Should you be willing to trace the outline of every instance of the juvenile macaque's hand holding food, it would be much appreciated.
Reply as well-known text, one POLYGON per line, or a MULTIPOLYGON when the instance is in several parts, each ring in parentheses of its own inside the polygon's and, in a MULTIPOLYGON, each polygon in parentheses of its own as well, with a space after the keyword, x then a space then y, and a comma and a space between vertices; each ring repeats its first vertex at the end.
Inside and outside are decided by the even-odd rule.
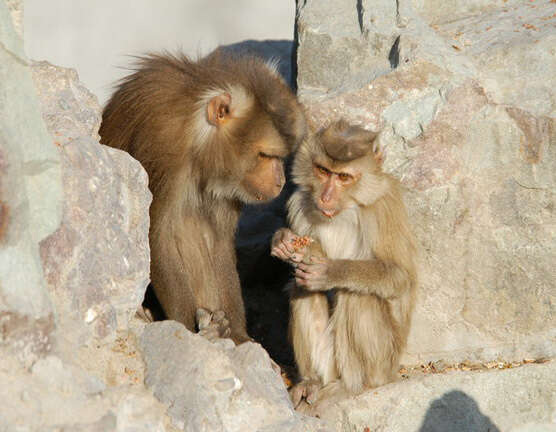
POLYGON ((297 235, 287 228, 283 228, 278 230, 273 237, 271 244, 271 255, 276 257, 284 261, 292 263, 297 263, 303 260, 303 259, 307 246, 312 243, 312 239, 307 236, 302 237, 297 235))

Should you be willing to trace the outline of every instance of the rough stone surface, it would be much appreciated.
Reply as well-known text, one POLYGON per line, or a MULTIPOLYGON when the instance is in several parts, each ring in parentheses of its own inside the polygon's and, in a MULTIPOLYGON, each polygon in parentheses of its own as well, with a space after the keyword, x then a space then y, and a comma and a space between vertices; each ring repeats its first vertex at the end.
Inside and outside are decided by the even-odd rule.
POLYGON ((455 431, 462 432, 485 431, 533 431, 556 430, 556 397, 554 393, 556 386, 556 362, 498 371, 454 373, 415 378, 381 387, 353 399, 342 401, 322 414, 323 419, 331 422, 337 431, 380 431, 403 431, 412 432, 455 431))
POLYGON ((24 54, 20 36, 14 31, 8 9, 21 12, 21 2, 0 2, 0 401, 0 431, 115 431, 173 431, 163 405, 144 387, 142 362, 135 347, 129 319, 142 299, 148 276, 148 208, 150 197, 146 184, 146 176, 137 162, 121 152, 104 148, 94 140, 100 117, 97 100, 80 85, 74 72, 44 64, 30 65, 24 54))
MULTIPOLYGON (((174 430, 169 424, 165 413, 166 407, 160 403, 141 385, 136 384, 113 386, 109 386, 95 375, 84 370, 81 366, 69 361, 62 360, 57 356, 50 355, 37 361, 29 371, 7 358, 0 359, 0 398, 3 402, 0 412, 0 431, 54 431, 58 430, 95 432, 130 431, 145 432, 149 431, 161 432, 174 430)), ((107 349, 114 348, 108 345, 107 349)))
POLYGON ((41 103, 41 110, 43 118, 56 143, 60 147, 78 137, 90 137, 99 142, 98 130, 101 122, 101 108, 96 97, 81 83, 75 70, 56 66, 44 61, 32 63, 32 75, 41 103))
POLYGON ((33 76, 41 103, 43 118, 60 152, 63 170, 64 198, 62 224, 56 232, 41 243, 41 257, 48 286, 57 305, 59 325, 65 337, 79 344, 115 337, 116 330, 127 328, 127 323, 142 301, 149 278, 148 211, 151 195, 147 187, 148 180, 145 172, 138 162, 125 153, 99 144, 97 134, 100 123, 100 108, 95 97, 80 84, 75 71, 40 62, 33 64, 33 76))
POLYGON ((264 430, 319 431, 328 430, 322 422, 304 417, 295 413, 281 378, 272 370, 269 357, 258 344, 248 343, 235 347, 231 340, 225 339, 213 344, 198 335, 191 333, 181 324, 169 320, 147 325, 139 342, 146 365, 146 383, 152 390, 154 395, 169 406, 168 412, 179 430, 203 432, 264 430))
POLYGON ((450 361, 535 358, 556 356, 556 272, 556 94, 555 71, 556 3, 549 1, 508 2, 502 9, 477 0, 470 9, 461 2, 447 2, 463 14, 459 20, 446 22, 420 14, 434 2, 420 2, 416 10, 409 1, 360 2, 334 1, 333 9, 345 12, 330 15, 324 25, 319 17, 332 5, 310 0, 299 4, 298 87, 314 128, 341 117, 373 130, 381 130, 380 143, 386 152, 385 170, 397 176, 407 188, 406 201, 413 225, 421 245, 420 292, 405 362, 409 364, 441 359, 450 361), (364 56, 360 48, 346 48, 347 39, 363 44, 366 51, 376 52, 377 61, 364 56), (366 61, 365 73, 347 69, 366 61), (328 57, 326 66, 312 60, 328 57), (481 14, 471 16, 466 12, 484 10, 481 14), (315 38, 332 42, 313 44, 315 38), (385 40, 395 42, 384 47, 385 40))
POLYGON ((21 39, 13 30, 11 18, 5 3, 0 1, 0 343, 1 357, 7 353, 15 355, 27 366, 50 350, 52 332, 54 328, 53 310, 46 290, 39 254, 39 242, 57 228, 60 222, 61 196, 60 157, 41 120, 39 108, 21 39))

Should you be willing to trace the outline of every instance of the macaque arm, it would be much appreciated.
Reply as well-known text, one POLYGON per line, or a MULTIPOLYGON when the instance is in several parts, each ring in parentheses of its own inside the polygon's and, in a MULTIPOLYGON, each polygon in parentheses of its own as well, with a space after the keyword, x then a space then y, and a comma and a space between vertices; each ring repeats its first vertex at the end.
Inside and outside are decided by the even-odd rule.
POLYGON ((343 289, 362 294, 373 294, 386 299, 397 297, 407 287, 410 280, 409 273, 402 267, 394 263, 388 263, 379 259, 367 260, 333 260, 316 257, 311 259, 311 263, 304 262, 299 264, 296 269, 296 282, 301 286, 310 291, 325 291, 336 288, 343 289))
POLYGON ((407 271, 400 266, 394 263, 388 263, 378 259, 370 260, 330 260, 327 273, 327 289, 331 289, 336 287, 346 289, 350 291, 362 294, 374 294, 385 299, 397 297, 405 287, 409 278, 407 271))

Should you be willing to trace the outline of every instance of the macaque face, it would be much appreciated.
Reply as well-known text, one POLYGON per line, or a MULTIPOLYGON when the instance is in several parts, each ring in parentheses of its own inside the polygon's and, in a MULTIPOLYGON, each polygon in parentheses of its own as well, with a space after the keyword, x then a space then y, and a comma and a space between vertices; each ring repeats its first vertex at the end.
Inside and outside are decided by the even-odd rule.
POLYGON ((313 171, 316 181, 316 186, 313 196, 316 207, 322 215, 330 219, 345 209, 348 203, 348 190, 352 188, 358 182, 361 177, 359 170, 352 166, 336 166, 317 159, 313 163, 313 171))
POLYGON ((283 163, 283 159, 280 155, 270 154, 263 152, 258 152, 254 168, 248 171, 243 180, 242 185, 246 192, 257 201, 267 201, 277 197, 280 193, 285 183, 285 179, 283 163))
POLYGON ((276 198, 280 193, 285 183, 284 164, 284 160, 288 153, 287 148, 282 138, 276 131, 274 127, 267 123, 266 125, 256 125, 253 129, 253 135, 247 138, 246 147, 250 149, 251 159, 251 163, 244 176, 241 185, 252 202, 263 202, 276 198))

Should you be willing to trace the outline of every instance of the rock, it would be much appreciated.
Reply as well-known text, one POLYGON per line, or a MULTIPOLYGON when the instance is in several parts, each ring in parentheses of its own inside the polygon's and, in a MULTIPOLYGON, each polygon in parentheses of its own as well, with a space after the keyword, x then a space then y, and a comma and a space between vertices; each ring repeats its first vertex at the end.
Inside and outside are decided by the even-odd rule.
MULTIPOLYGON (((554 266, 556 259, 556 98, 554 38, 556 3, 509 2, 503 9, 475 0, 469 8, 486 8, 484 13, 446 22, 437 20, 430 26, 423 8, 437 3, 426 1, 414 10, 408 1, 370 3, 363 1, 360 6, 340 0, 325 4, 327 9, 343 10, 323 23, 324 4, 310 0, 299 4, 298 87, 314 128, 341 117, 373 130, 382 130, 380 144, 386 152, 385 170, 398 177, 407 189, 406 202, 421 248, 420 292, 404 363, 411 364, 440 359, 447 361, 538 358, 556 356, 556 336, 554 266), (328 75, 339 68, 343 70, 340 84, 328 75), (361 70, 351 70, 359 64, 366 64, 361 70), (327 57, 326 64, 312 61, 327 57), (314 44, 315 38, 331 42, 314 44)), ((468 10, 462 1, 458 7, 458 14, 468 10)))
POLYGON ((32 63, 33 80, 41 102, 41 110, 43 118, 56 143, 60 147, 78 137, 90 137, 97 141, 101 140, 98 133, 101 121, 101 108, 97 98, 80 82, 76 70, 55 66, 45 61, 32 63))
POLYGON ((281 378, 272 369, 268 355, 258 344, 245 343, 236 347, 230 339, 220 340, 214 344, 201 337, 186 330, 182 324, 170 320, 147 325, 141 338, 140 345, 146 366, 146 385, 152 389, 154 395, 169 406, 168 412, 177 428, 187 431, 218 431, 327 430, 324 424, 314 419, 305 418, 295 413, 281 378))
POLYGON ((321 417, 333 423, 335 430, 346 431, 350 430, 393 431, 418 431, 422 432, 439 431, 529 431, 556 430, 556 404, 554 397, 556 362, 550 362, 545 364, 524 366, 514 369, 486 372, 457 372, 445 374, 431 375, 421 378, 413 378, 381 387, 353 399, 342 401, 326 411, 321 417), (532 429, 531 423, 544 424, 545 429, 532 429))
POLYGON ((11 19, 4 1, 0 5, 0 344, 1 356, 16 355, 23 364, 28 366, 51 350, 54 325, 53 309, 48 296, 39 254, 39 242, 53 232, 60 224, 62 192, 60 157, 42 122, 30 72, 20 39, 13 30, 11 19))
POLYGON ((471 62, 475 72, 473 78, 480 82, 489 100, 495 104, 517 108, 539 117, 543 116, 556 117, 556 77, 553 72, 556 68, 556 55, 554 51, 556 40, 555 22, 556 4, 548 1, 532 4, 532 2, 514 2, 514 6, 506 5, 500 9, 495 9, 455 21, 451 19, 444 23, 440 23, 434 27, 445 43, 471 62))
MULTIPOLYGON (((134 346, 134 337, 126 334, 132 326, 130 319, 141 302, 148 279, 149 258, 148 239, 148 207, 150 200, 145 173, 138 163, 122 152, 105 148, 96 141, 100 112, 96 98, 80 85, 75 72, 42 63, 31 66, 24 54, 21 40, 12 27, 6 2, 0 0, 0 401, 0 431, 172 431, 165 409, 145 388, 141 379, 143 365, 134 346)), ((7 5, 17 12, 22 3, 10 1, 7 5)))
POLYGON ((71 431, 104 432, 133 430, 139 432, 155 431, 160 432, 173 430, 167 424, 164 414, 166 408, 154 399, 148 391, 138 386, 121 386, 108 388, 96 378, 74 364, 66 362, 55 356, 49 356, 36 362, 30 372, 4 358, 0 363, 0 397, 3 403, 0 413, 0 429, 10 431, 53 431, 58 430, 71 431))
POLYGON ((97 98, 80 84, 75 70, 57 67, 44 62, 33 63, 33 76, 41 103, 43 118, 58 148, 63 168, 64 200, 62 224, 56 232, 41 243, 41 257, 47 282, 57 306, 59 325, 65 338, 79 344, 89 343, 93 340, 114 339, 116 330, 127 328, 127 323, 141 303, 149 280, 148 210, 151 199, 147 176, 141 165, 126 153, 98 144, 98 133, 101 117, 97 98))

